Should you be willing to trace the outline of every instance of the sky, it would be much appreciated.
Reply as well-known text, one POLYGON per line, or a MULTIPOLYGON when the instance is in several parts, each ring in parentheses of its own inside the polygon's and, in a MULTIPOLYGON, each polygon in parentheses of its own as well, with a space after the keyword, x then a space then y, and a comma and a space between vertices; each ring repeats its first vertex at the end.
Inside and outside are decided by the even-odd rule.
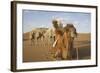
POLYGON ((52 20, 56 18, 61 20, 64 25, 66 25, 68 23, 73 23, 76 28, 78 33, 90 33, 91 31, 91 14, 89 13, 84 13, 80 12, 82 13, 78 12, 66 12, 56 11, 58 12, 54 11, 47 11, 33 10, 23 10, 22 15, 22 20, 23 30, 24 34, 26 32, 28 32, 35 28, 43 28, 41 27, 45 28, 49 28, 53 27, 52 24, 52 20))

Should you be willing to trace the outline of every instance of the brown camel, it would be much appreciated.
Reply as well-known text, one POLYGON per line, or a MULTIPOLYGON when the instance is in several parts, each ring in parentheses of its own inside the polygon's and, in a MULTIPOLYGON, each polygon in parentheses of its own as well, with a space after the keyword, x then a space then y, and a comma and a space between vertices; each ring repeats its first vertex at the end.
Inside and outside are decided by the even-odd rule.
POLYGON ((70 58, 71 60, 72 56, 71 53, 72 55, 71 51, 73 48, 73 42, 74 38, 77 34, 76 35, 76 30, 74 26, 72 25, 74 24, 66 24, 68 25, 63 28, 60 28, 57 20, 53 20, 53 22, 52 22, 55 29, 55 42, 53 43, 55 43, 53 47, 54 52, 55 50, 54 56, 56 59, 59 55, 61 59, 66 59, 70 58))
POLYGON ((78 36, 77 35, 76 28, 72 25, 74 24, 66 24, 68 25, 64 27, 65 32, 64 33, 63 38, 64 36, 64 45, 66 45, 67 51, 67 56, 70 60, 71 59, 73 58, 73 54, 72 56, 73 52, 74 46, 73 48, 74 44, 73 46, 74 38, 78 36))

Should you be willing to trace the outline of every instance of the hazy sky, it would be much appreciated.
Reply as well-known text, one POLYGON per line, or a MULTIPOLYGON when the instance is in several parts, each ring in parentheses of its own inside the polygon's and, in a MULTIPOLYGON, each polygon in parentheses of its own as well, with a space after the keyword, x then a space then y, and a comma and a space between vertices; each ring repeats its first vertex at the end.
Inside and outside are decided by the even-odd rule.
POLYGON ((70 23, 70 22, 74 23, 75 28, 76 26, 77 32, 85 33, 89 33, 91 30, 91 14, 90 13, 86 13, 72 12, 62 12, 58 11, 60 12, 52 11, 46 11, 32 10, 23 10, 23 17, 22 15, 23 19, 22 21, 23 23, 23 32, 27 32, 32 30, 33 28, 44 27, 52 27, 52 21, 54 18, 58 18, 61 19, 63 24, 70 23))

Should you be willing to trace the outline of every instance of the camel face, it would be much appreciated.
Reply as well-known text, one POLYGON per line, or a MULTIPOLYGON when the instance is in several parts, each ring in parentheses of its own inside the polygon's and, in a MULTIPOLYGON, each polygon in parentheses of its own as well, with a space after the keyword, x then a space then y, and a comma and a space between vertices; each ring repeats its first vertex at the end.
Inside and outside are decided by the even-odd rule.
POLYGON ((71 37, 73 38, 77 37, 77 34, 76 29, 73 24, 67 24, 69 28, 70 34, 71 32, 71 37))

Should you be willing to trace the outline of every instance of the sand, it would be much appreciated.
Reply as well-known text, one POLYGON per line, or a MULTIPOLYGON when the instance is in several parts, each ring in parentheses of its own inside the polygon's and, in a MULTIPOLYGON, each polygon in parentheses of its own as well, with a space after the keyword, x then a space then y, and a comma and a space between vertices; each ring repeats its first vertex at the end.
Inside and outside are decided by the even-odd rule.
MULTIPOLYGON (((42 40, 38 40, 36 44, 36 40, 32 45, 31 42, 29 39, 29 32, 26 33, 24 33, 23 36, 24 37, 23 40, 23 62, 33 62, 48 61, 53 61, 51 58, 50 49, 52 46, 52 42, 48 43, 48 41, 46 39, 41 41, 42 40)), ((90 40, 91 36, 90 38, 90 33, 78 33, 78 37, 75 39, 74 44, 74 48, 77 48, 78 52, 78 57, 74 56, 76 57, 72 60, 78 60, 76 59, 80 60, 89 59, 91 58, 91 44, 90 46, 91 42, 90 40)), ((75 50, 73 54, 76 55, 76 51, 75 50)))

